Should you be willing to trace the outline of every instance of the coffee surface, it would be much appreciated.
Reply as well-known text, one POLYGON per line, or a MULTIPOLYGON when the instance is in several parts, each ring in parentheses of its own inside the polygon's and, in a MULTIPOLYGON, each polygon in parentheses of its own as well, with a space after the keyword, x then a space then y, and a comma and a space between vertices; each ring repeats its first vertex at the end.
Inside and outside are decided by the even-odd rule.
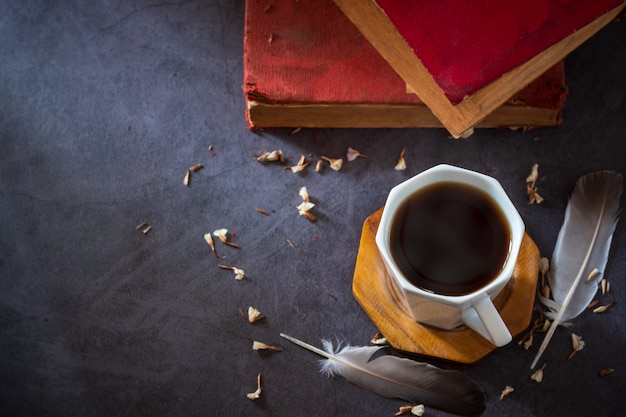
POLYGON ((406 278, 414 285, 425 290, 439 294, 456 296, 471 293, 486 285, 498 275, 508 255, 511 233, 502 211, 492 198, 480 189, 462 184, 449 182, 445 182, 432 185, 416 192, 404 201, 393 218, 390 239, 390 246, 392 257, 406 278))

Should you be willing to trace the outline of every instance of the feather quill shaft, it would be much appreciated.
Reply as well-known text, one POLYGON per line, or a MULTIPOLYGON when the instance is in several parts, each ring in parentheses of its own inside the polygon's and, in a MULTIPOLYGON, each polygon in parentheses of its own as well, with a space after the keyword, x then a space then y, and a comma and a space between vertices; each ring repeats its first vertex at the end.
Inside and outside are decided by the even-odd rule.
POLYGON ((550 310, 545 314, 553 320, 531 365, 531 370, 535 367, 559 324, 577 317, 589 304, 597 291, 597 283, 602 279, 602 273, 607 262, 612 236, 616 226, 620 199, 623 187, 621 175, 611 171, 600 171, 583 176, 579 179, 571 195, 566 211, 563 225, 559 233, 553 254, 548 279, 553 299, 548 299, 540 295, 539 300, 550 310), (580 283, 595 269, 599 272, 588 282, 580 283))
POLYGON ((378 346, 366 346, 360 347, 346 346, 336 352, 329 341, 324 341, 325 351, 316 347, 287 335, 280 336, 327 359, 323 361, 322 371, 333 375, 337 373, 356 385, 388 398, 398 398, 418 404, 422 403, 426 405, 460 415, 473 416, 481 414, 485 408, 485 397, 481 388, 462 372, 443 370, 429 364, 391 355, 376 355, 382 348, 378 346))

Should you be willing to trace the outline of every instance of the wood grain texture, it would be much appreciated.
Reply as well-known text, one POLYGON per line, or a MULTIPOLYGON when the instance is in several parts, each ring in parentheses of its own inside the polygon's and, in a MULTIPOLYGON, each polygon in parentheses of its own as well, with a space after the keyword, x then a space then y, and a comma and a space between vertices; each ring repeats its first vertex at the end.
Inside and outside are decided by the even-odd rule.
MULTIPOLYGON (((422 325, 414 320, 403 303, 401 294, 389 279, 375 242, 375 237, 382 213, 382 207, 365 220, 363 227, 352 287, 354 296, 373 322, 387 339, 392 347, 401 351, 468 364, 474 363, 494 351, 496 347, 472 330, 465 327, 450 331, 440 330, 422 325)), ((538 248, 527 233, 524 237, 512 279, 495 299, 494 304, 514 338, 527 328, 530 322, 535 298, 540 256, 538 248)))

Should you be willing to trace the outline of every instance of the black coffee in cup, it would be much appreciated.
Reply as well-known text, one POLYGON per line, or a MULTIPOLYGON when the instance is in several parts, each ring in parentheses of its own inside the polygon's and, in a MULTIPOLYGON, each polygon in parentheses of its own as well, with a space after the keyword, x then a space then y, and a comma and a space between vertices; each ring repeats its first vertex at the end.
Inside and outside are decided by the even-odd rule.
POLYGON ((395 262, 406 278, 416 287, 439 294, 457 296, 471 293, 481 288, 493 280, 500 272, 508 256, 511 238, 511 231, 504 214, 493 198, 479 188, 464 184, 452 182, 440 182, 423 188, 408 197, 401 205, 392 220, 390 236, 390 251, 395 262))

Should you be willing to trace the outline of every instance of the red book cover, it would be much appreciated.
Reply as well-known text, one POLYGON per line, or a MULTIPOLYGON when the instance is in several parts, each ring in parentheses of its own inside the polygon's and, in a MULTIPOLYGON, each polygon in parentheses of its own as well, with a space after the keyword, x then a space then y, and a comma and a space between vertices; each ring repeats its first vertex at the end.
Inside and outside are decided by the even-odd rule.
MULTIPOLYGON (((251 127, 366 127, 429 127, 442 125, 416 94, 407 92, 406 84, 331 0, 302 0, 290 2, 277 2, 269 0, 246 0, 244 44, 244 90, 248 103, 248 122, 251 127)), ((514 96, 491 121, 487 119, 483 126, 516 125, 554 125, 560 121, 560 113, 566 94, 563 72, 563 63, 559 62, 539 79, 514 96)))
POLYGON ((517 67, 606 13, 622 4, 623 0, 484 0, 477 1, 456 0, 376 0, 376 2, 416 54, 452 103, 458 103, 466 96, 472 94, 509 71, 517 67))
POLYGON ((432 111, 454 137, 461 137, 470 129, 478 125, 515 94, 535 80, 616 17, 626 4, 626 0, 492 0, 467 1, 459 0, 333 0, 341 10, 380 54, 432 111))

